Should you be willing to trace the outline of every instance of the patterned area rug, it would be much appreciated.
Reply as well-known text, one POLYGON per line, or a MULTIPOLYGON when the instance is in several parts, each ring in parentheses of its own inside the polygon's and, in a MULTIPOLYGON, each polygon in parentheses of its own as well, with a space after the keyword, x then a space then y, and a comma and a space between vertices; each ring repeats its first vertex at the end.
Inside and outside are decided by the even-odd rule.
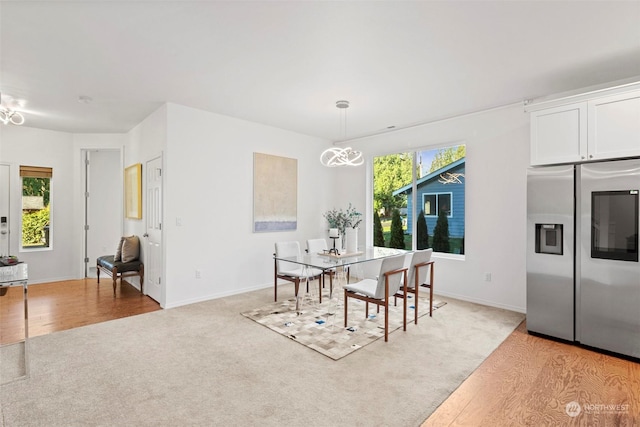
MULTIPOLYGON (((296 312, 296 298, 291 298, 285 301, 273 302, 263 307, 240 314, 253 320, 334 360, 338 360, 384 336, 384 307, 378 314, 376 305, 370 304, 369 315, 365 320, 365 302, 350 298, 348 304, 348 326, 344 328, 344 313, 343 292, 335 292, 341 294, 330 299, 328 294, 324 295, 322 304, 318 303, 317 295, 306 294, 302 299, 296 312)), ((402 301, 399 297, 397 306, 391 305, 389 309, 389 334, 402 326, 402 301)), ((414 295, 408 295, 407 327, 411 327, 414 317, 414 295)), ((429 308, 428 298, 419 297, 419 317, 428 316, 429 308)), ((434 311, 447 303, 434 300, 433 307, 434 311)))

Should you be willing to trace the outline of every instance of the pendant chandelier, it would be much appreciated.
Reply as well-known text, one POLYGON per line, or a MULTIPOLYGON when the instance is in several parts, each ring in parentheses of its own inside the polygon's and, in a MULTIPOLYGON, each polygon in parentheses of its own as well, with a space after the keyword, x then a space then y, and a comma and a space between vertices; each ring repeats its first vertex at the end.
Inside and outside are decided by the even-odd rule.
POLYGON ((0 122, 6 125, 10 123, 14 125, 22 125, 25 120, 22 114, 6 106, 2 105, 2 98, 0 93, 0 122))
MULTIPOLYGON (((349 166, 358 166, 362 165, 364 161, 362 152, 354 150, 350 147, 341 148, 339 147, 331 147, 323 152, 320 157, 320 160, 323 165, 328 167, 349 166)), ((342 112, 340 117, 341 121, 342 136, 346 139, 346 112, 349 105, 349 101, 343 100, 336 101, 336 107, 342 112)))

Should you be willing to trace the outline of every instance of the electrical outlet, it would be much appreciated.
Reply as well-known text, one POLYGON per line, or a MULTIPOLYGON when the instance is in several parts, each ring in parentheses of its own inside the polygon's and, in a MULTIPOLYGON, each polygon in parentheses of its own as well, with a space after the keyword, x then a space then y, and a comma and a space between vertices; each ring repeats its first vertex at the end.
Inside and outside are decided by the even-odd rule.
POLYGON ((201 270, 197 269, 195 271, 195 277, 196 279, 200 279, 201 277, 201 270))
POLYGON ((484 275, 485 282, 491 282, 492 277, 490 272, 485 272, 484 275))

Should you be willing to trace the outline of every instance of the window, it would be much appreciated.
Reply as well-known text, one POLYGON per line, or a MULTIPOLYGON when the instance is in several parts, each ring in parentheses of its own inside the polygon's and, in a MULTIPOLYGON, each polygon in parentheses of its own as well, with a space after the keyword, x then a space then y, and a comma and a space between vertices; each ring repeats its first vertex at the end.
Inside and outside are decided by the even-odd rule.
POLYGON ((446 193, 428 194, 424 193, 423 196, 423 211, 425 216, 430 216, 437 217, 440 211, 444 210, 447 216, 448 217, 452 217, 452 193, 446 193))
POLYGON ((51 213, 50 209, 52 168, 32 166, 24 166, 20 165, 20 175, 22 182, 22 228, 21 245, 23 249, 46 248, 50 247, 51 243, 51 213))
POLYGON ((393 154, 377 157, 373 161, 373 210, 374 214, 373 239, 374 245, 407 249, 422 249, 432 247, 434 251, 443 253, 464 254, 465 222, 465 182, 466 148, 464 144, 451 147, 393 154))

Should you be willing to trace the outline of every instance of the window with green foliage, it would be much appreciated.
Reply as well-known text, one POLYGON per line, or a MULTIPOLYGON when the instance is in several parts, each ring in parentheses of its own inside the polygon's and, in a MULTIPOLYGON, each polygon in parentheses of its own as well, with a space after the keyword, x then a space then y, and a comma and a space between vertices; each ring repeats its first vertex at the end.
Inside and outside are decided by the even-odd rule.
POLYGON ((374 245, 411 249, 422 249, 433 247, 434 251, 464 255, 465 222, 465 188, 466 146, 463 144, 455 146, 428 150, 391 154, 373 158, 374 245))
POLYGON ((20 174, 22 182, 22 222, 21 245, 23 249, 43 248, 47 248, 51 246, 51 208, 50 204, 51 196, 51 188, 52 168, 29 166, 20 166, 20 174))

